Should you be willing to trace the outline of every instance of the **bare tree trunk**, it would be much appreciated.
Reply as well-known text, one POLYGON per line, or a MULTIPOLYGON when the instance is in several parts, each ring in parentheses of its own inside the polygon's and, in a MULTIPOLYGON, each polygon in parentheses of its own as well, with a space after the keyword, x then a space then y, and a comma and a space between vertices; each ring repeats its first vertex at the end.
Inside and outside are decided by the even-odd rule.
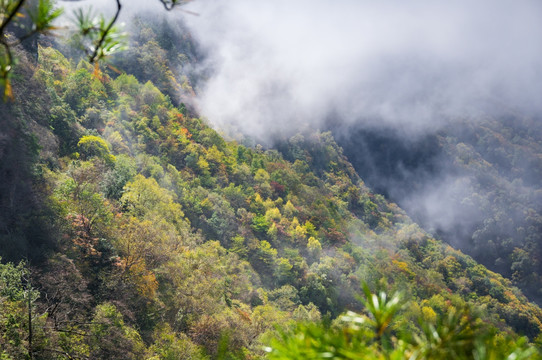
POLYGON ((33 358, 33 353, 32 342, 33 338, 32 325, 32 309, 31 290, 31 286, 30 277, 27 282, 27 291, 28 313, 28 327, 29 331, 28 344, 28 349, 29 359, 32 360, 33 358))

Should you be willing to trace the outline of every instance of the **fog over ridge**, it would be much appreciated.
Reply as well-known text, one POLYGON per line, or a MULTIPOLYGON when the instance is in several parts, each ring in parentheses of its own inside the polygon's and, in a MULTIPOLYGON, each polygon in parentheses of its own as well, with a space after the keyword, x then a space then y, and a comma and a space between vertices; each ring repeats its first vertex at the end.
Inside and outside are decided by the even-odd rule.
MULTIPOLYGON (((433 235, 466 252, 488 267, 510 277, 514 260, 508 247, 527 244, 530 214, 542 214, 540 198, 542 191, 542 113, 542 3, 538 0, 513 1, 509 0, 450 1, 436 0, 387 1, 349 0, 196 0, 171 12, 165 12, 157 1, 136 0, 125 5, 121 19, 131 29, 130 21, 134 15, 148 21, 168 19, 177 25, 172 31, 189 31, 198 53, 195 63, 179 65, 176 74, 194 72, 197 111, 215 127, 231 135, 248 134, 251 144, 258 142, 274 148, 277 138, 290 136, 304 130, 330 130, 363 180, 372 190, 399 204, 412 219, 433 235), (199 15, 188 15, 183 9, 199 15)), ((96 0, 91 3, 101 11, 115 3, 110 0, 96 0)), ((542 294, 534 297, 542 304, 542 294)))
POLYGON ((491 118, 512 119, 520 117, 542 118, 542 40, 542 3, 534 0, 516 2, 507 0, 453 1, 415 0, 411 1, 327 0, 264 1, 260 0, 196 0, 186 7, 201 16, 185 18, 195 38, 207 52, 205 67, 212 73, 199 95, 201 113, 215 126, 231 133, 244 133, 269 146, 277 135, 290 136, 302 129, 331 129, 364 181, 376 191, 384 193, 406 210, 413 218, 434 234, 445 234, 447 241, 468 251, 472 246, 473 230, 495 215, 481 205, 470 202, 477 185, 476 178, 458 168, 440 146, 435 135, 440 129, 459 129, 466 124, 491 118))
POLYGON ((186 18, 196 38, 208 52, 208 65, 213 72, 201 97, 201 112, 213 123, 221 127, 237 126, 250 135, 263 138, 270 133, 300 126, 320 127, 331 112, 346 123, 364 123, 368 126, 398 126, 413 134, 434 128, 454 117, 474 116, 491 111, 500 106, 515 108, 530 114, 540 112, 542 105, 538 98, 542 91, 542 43, 538 40, 542 31, 542 3, 535 1, 514 2, 505 0, 472 2, 461 0, 452 2, 420 0, 405 2, 393 0, 383 2, 346 0, 339 2, 324 0, 269 1, 255 0, 197 0, 186 7, 202 16, 186 18))

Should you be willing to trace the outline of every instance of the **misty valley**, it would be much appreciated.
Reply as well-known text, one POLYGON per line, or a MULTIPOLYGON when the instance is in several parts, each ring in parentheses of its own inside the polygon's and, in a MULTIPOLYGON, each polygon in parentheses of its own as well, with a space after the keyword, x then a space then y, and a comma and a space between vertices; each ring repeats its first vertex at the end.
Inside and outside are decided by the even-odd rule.
POLYGON ((145 1, 102 0, 90 1, 10 0, 0 2, 0 245, 0 359, 286 360, 291 359, 504 359, 542 359, 542 109, 540 105, 542 47, 532 34, 542 33, 541 4, 533 0, 517 3, 462 0, 452 3, 349 0, 335 4, 324 1, 171 0, 145 1))

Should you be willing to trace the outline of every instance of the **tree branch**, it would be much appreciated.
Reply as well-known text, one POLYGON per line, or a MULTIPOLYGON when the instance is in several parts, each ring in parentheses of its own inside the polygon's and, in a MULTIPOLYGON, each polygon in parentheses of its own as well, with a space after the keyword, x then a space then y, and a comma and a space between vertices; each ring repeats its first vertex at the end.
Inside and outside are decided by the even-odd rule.
POLYGON ((13 10, 3 22, 0 26, 0 35, 3 38, 4 31, 7 26, 13 19, 20 9, 24 4, 26 0, 19 0, 19 1, 13 10))
POLYGON ((168 11, 172 10, 175 5, 176 5, 176 1, 172 1, 170 2, 166 0, 160 0, 160 1, 163 5, 166 10, 168 11))
POLYGON ((115 15, 112 20, 109 24, 107 28, 103 31, 98 43, 97 43, 93 52, 89 59, 89 62, 92 63, 95 61, 98 56, 98 53, 109 32, 110 32, 115 23, 118 19, 122 6, 120 2, 120 0, 116 0, 117 6, 117 10, 115 15))

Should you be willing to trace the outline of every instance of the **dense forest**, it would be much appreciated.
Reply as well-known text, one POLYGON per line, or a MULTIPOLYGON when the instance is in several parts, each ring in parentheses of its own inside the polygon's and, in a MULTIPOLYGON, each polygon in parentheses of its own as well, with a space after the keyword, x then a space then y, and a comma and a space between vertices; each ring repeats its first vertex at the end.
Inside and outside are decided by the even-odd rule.
POLYGON ((392 130, 387 132, 358 129, 353 136, 339 136, 339 141, 354 166, 370 187, 401 204, 422 226, 452 245, 471 255, 479 262, 510 279, 526 293, 530 299, 540 304, 541 298, 541 262, 542 202, 540 197, 542 188, 542 145, 540 122, 536 117, 522 117, 508 109, 499 115, 461 122, 415 140, 406 140, 392 130), (436 187, 447 203, 440 208, 427 210, 422 204, 425 200, 424 194, 436 187), (435 211, 444 214, 445 219, 435 222, 435 211))
POLYGON ((515 138, 510 144, 498 135, 507 130, 490 121, 461 134, 441 136, 439 144, 460 170, 477 175, 472 194, 495 219, 485 221, 473 241, 484 250, 490 240, 494 247, 479 260, 499 274, 426 232, 399 207, 366 185, 330 132, 308 132, 278 141, 275 147, 256 145, 249 139, 232 141, 210 126, 191 102, 206 75, 191 71, 203 55, 183 24, 141 16, 135 18, 127 50, 92 65, 70 39, 42 36, 33 48, 13 47, 18 61, 11 74, 10 97, 0 104, 0 359, 421 359, 444 358, 508 359, 538 358, 542 327, 542 310, 521 293, 518 284, 535 300, 539 289, 538 240, 540 233, 536 167, 539 133, 515 138), (510 224, 499 220, 500 203, 510 204, 512 198, 519 214, 510 224), (510 183, 515 183, 525 178, 521 193, 501 191, 510 183), (519 169, 513 178, 502 177, 501 171, 519 169), (494 167, 486 154, 501 154, 494 167), (503 168, 514 150, 518 160, 503 168), (486 139, 473 145, 462 139, 486 139))

